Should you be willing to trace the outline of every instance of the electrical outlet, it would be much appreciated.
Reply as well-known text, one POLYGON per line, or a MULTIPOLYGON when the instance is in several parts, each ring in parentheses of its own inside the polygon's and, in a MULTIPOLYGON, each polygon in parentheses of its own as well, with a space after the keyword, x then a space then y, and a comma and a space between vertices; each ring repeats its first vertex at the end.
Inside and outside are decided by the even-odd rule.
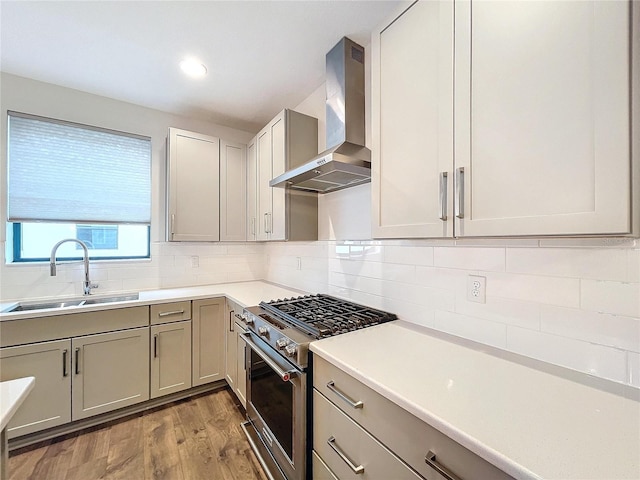
POLYGON ((191 264, 192 268, 196 268, 199 267, 199 256, 192 256, 191 259, 191 264))
POLYGON ((473 275, 469 275, 467 285, 467 300, 471 302, 482 303, 486 303, 486 277, 473 275))

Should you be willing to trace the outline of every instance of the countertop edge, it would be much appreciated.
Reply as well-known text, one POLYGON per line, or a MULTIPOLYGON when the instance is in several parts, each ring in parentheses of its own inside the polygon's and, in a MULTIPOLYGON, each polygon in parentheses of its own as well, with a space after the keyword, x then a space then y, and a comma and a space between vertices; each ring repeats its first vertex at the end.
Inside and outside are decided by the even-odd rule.
POLYGON ((4 430, 7 425, 35 385, 35 377, 24 377, 16 379, 0 382, 0 399, 2 400, 0 410, 0 430, 4 430))

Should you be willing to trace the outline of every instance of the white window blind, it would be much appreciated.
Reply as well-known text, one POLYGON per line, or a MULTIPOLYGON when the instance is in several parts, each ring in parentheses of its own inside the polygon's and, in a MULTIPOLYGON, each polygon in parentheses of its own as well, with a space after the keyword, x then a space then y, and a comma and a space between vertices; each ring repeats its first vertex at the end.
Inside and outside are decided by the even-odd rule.
POLYGON ((151 211, 151 186, 150 182, 151 142, 149 138, 22 114, 9 111, 8 134, 8 222, 41 221, 91 223, 127 223, 150 224, 151 211))

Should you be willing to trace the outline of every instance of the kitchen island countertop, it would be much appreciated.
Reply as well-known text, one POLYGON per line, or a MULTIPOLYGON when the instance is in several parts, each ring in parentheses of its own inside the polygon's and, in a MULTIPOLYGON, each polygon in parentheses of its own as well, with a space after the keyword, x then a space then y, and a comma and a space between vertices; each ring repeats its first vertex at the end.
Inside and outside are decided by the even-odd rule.
POLYGON ((377 326, 313 342, 310 347, 313 353, 320 356, 518 480, 549 479, 640 479, 640 391, 631 387, 607 381, 399 321, 377 326))

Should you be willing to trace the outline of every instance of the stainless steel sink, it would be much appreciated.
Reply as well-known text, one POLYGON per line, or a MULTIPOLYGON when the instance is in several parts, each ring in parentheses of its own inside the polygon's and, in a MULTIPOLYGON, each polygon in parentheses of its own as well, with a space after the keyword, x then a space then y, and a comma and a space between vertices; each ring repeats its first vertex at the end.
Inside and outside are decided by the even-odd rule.
POLYGON ((120 302, 138 300, 140 294, 136 293, 134 294, 124 295, 108 297, 101 297, 89 298, 83 301, 80 305, 90 305, 108 303, 120 302))
POLYGON ((57 302, 39 303, 35 303, 31 304, 27 303, 21 303, 10 309, 6 312, 11 312, 24 311, 46 309, 59 308, 63 308, 71 306, 76 306, 80 305, 84 301, 78 300, 76 301, 57 302))
POLYGON ((11 308, 5 311, 5 313, 36 310, 64 308, 78 306, 102 304, 137 300, 140 298, 138 292, 133 294, 99 297, 85 297, 58 302, 44 302, 38 303, 22 302, 11 308))

